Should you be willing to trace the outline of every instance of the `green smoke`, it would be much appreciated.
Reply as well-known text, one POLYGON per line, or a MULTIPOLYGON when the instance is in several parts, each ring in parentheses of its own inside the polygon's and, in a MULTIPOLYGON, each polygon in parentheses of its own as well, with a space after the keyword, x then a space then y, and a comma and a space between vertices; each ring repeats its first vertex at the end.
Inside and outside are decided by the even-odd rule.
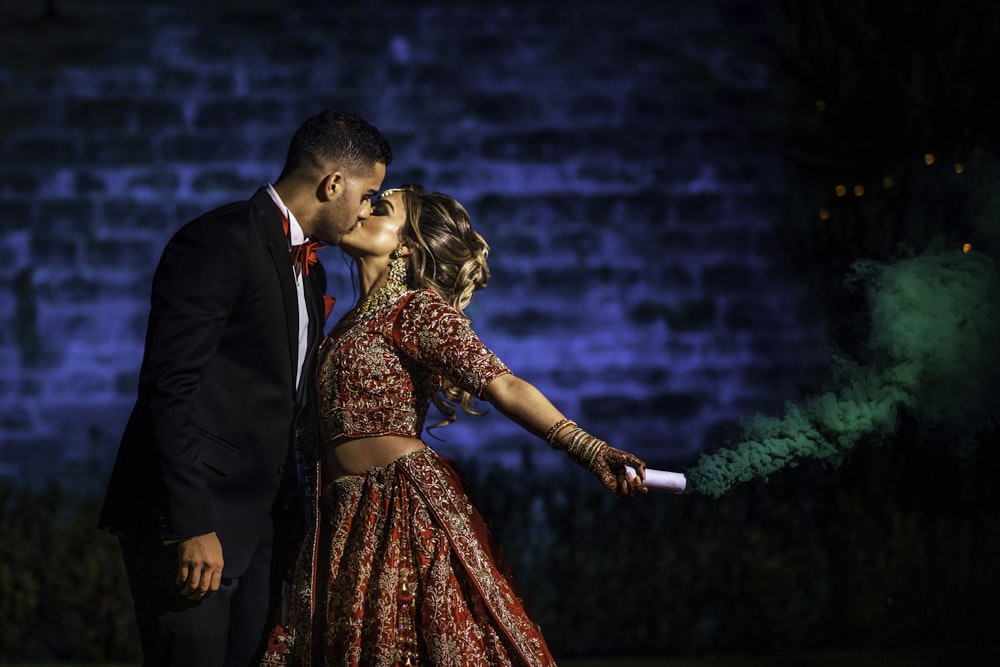
POLYGON ((859 365, 841 358, 834 361, 834 390, 787 405, 783 417, 757 415, 744 421, 740 443, 700 457, 696 465, 685 472, 691 489, 718 498, 735 484, 770 475, 807 457, 835 463, 860 442, 881 439, 895 432, 904 413, 910 418, 953 435, 955 447, 969 447, 975 434, 1000 416, 995 390, 1000 386, 1000 284, 994 261, 982 253, 934 250, 890 265, 866 260, 855 264, 849 281, 865 291, 870 311, 871 336, 868 345, 870 363, 859 365))

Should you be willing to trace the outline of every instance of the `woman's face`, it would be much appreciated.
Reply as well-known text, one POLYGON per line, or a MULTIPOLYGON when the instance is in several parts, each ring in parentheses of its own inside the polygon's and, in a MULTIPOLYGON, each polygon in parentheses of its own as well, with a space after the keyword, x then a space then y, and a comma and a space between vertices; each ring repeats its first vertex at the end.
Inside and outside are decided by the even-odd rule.
POLYGON ((346 254, 354 258, 367 256, 388 258, 390 254, 400 246, 401 242, 400 232, 406 223, 406 217, 402 191, 396 191, 385 194, 372 203, 370 217, 361 220, 342 237, 340 245, 346 254))

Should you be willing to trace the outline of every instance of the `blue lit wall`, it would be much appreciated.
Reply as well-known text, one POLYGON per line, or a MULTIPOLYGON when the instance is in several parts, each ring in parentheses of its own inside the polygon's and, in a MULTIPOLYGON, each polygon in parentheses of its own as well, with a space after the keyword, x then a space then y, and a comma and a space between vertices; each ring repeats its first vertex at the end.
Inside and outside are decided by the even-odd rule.
MULTIPOLYGON (((822 333, 774 230, 773 220, 788 205, 779 124, 760 122, 773 114, 774 79, 754 45, 767 43, 766 4, 730 1, 513 3, 476 7, 462 2, 233 2, 56 1, 52 18, 41 1, 3 10, 0 100, 0 476, 31 477, 71 469, 100 484, 134 397, 152 273, 165 240, 177 227, 204 209, 245 197, 279 173, 289 137, 302 120, 325 107, 359 111, 386 133, 396 150, 385 184, 414 182, 459 196, 492 246, 493 281, 469 311, 482 338, 514 369, 588 429, 663 466, 679 466, 722 439, 733 419, 774 408, 797 390, 802 371, 818 357, 822 333)), ((440 433, 442 451, 516 463, 529 447, 543 463, 556 456, 498 415, 466 419, 440 433)), ((354 298, 348 271, 337 249, 323 255, 341 314, 354 298)))

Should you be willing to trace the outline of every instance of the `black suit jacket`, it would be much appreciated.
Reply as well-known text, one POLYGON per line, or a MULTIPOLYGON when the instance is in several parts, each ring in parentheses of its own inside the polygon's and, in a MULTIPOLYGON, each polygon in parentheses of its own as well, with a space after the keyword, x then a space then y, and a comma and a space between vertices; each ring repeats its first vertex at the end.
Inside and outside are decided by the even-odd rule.
MULTIPOLYGON (((205 214, 183 226, 170 240, 154 274, 150 312, 137 400, 122 438, 98 526, 135 540, 173 540, 216 531, 222 543, 226 576, 240 576, 269 520, 280 490, 296 474, 291 451, 295 417, 303 402, 295 387, 298 331, 298 311, 294 275, 279 211, 264 188, 247 201, 230 204, 205 214)), ((325 277, 322 265, 316 263, 305 278, 306 303, 310 311, 310 351, 303 369, 302 387, 308 386, 315 350, 323 334, 325 277)))

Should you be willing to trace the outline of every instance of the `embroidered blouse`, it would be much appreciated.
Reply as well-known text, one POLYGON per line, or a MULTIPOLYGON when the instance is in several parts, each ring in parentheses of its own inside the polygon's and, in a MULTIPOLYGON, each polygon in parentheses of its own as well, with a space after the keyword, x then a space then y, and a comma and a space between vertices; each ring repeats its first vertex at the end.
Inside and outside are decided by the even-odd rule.
POLYGON ((328 443, 339 439, 391 435, 420 438, 431 399, 442 386, 442 377, 477 397, 492 380, 511 371, 479 339, 462 315, 431 289, 408 291, 398 299, 356 319, 351 312, 334 327, 319 350, 318 382, 319 426, 321 442, 328 443))

